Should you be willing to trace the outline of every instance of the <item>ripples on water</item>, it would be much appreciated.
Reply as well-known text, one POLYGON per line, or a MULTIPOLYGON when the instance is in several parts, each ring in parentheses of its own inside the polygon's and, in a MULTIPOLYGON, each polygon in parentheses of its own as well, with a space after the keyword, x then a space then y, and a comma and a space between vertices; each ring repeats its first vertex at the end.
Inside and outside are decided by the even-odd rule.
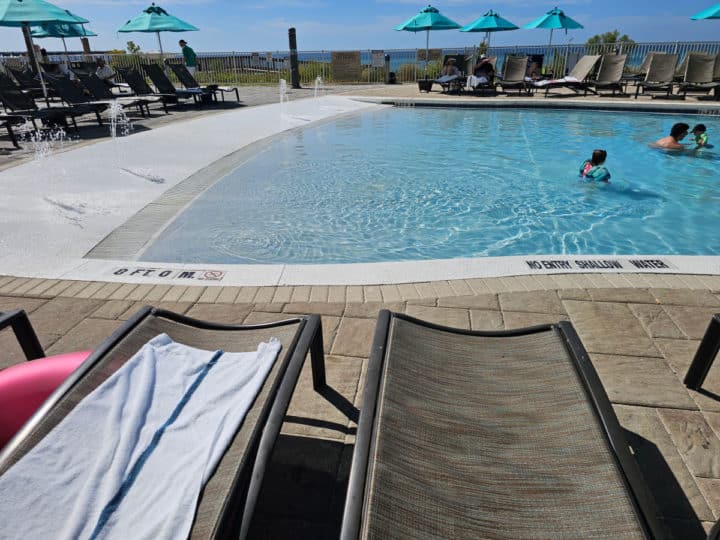
MULTIPOLYGON (((697 119, 665 115, 569 111, 418 109, 384 109, 281 135, 272 144, 207 191, 166 230, 142 258, 151 261, 230 263, 334 263, 539 254, 658 254, 719 255, 720 240, 713 230, 720 200, 719 155, 714 149, 703 149, 695 155, 675 155, 649 148, 647 144, 668 133, 671 125, 680 120, 693 125, 697 119), (607 149, 612 181, 606 185, 578 180, 577 169, 596 147, 607 149)), ((711 140, 720 136, 720 120, 703 117, 711 140)))

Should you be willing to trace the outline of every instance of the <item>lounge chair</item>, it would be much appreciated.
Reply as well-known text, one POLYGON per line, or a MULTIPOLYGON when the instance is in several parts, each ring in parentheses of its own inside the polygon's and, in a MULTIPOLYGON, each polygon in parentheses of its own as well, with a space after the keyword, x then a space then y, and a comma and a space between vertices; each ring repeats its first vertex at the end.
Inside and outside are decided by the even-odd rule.
MULTIPOLYGON (((490 77, 488 81, 484 83, 478 81, 474 84, 471 84, 479 79, 473 76, 472 77, 474 65, 470 64, 467 71, 469 75, 466 78, 466 88, 477 93, 487 90, 491 90, 494 94, 496 91, 496 76, 490 77)), ((488 57, 488 62, 492 65, 494 74, 496 73, 498 57, 488 57)))
POLYGON ((110 107, 111 101, 107 100, 97 101, 92 99, 89 95, 84 93, 76 83, 65 76, 61 76, 57 77, 46 73, 45 78, 58 96, 67 104, 73 106, 82 106, 90 108, 95 114, 99 125, 103 125, 100 113, 104 111, 110 107))
POLYGON ((140 96, 159 97, 165 106, 169 103, 175 104, 179 101, 176 93, 170 94, 155 93, 147 83, 144 76, 135 68, 118 68, 117 71, 124 81, 128 84, 135 95, 140 96))
POLYGON ((116 331, 72 373, 68 379, 54 392, 0 453, 0 476, 4 474, 66 416, 80 401, 124 364, 147 341, 161 333, 166 333, 175 341, 193 347, 231 352, 254 350, 260 342, 274 337, 281 341, 282 347, 255 399, 226 451, 201 492, 189 538, 246 538, 264 473, 302 367, 309 351, 311 356, 314 388, 318 391, 325 387, 325 375, 320 317, 316 315, 304 316, 274 323, 243 326, 220 325, 196 320, 163 310, 146 307, 142 309, 116 331))
POLYGON ((635 97, 637 100, 640 90, 652 92, 665 92, 665 97, 670 97, 673 89, 673 79, 678 58, 678 54, 654 54, 652 58, 644 81, 637 81, 635 97))
POLYGON ((503 73, 496 85, 501 87, 503 92, 509 89, 518 88, 518 95, 524 91, 527 95, 531 95, 528 84, 526 80, 526 74, 528 67, 528 56, 509 56, 506 57, 503 68, 503 73))
POLYGON ((199 88, 202 90, 206 90, 212 93, 216 101, 218 92, 224 102, 225 101, 224 97, 225 93, 235 93, 237 101, 240 102, 239 93, 237 87, 220 86, 214 84, 205 86, 201 86, 187 69, 185 65, 175 63, 167 62, 167 64, 178 78, 183 86, 187 89, 199 88))
POLYGON ((17 138, 14 131, 13 126, 20 125, 24 125, 27 119, 23 116, 17 115, 0 114, 0 125, 5 128, 7 132, 11 142, 15 148, 20 148, 17 138))
POLYGON ((699 390, 704 382, 708 373, 720 351, 720 313, 713 315, 693 360, 688 370, 684 379, 684 384, 689 388, 695 390, 699 390))
POLYGON ((4 89, 0 89, 0 100, 7 111, 10 111, 12 116, 20 116, 31 121, 36 128, 35 120, 39 120, 44 124, 51 126, 60 125, 64 127, 68 127, 67 118, 71 118, 72 126, 77 133, 78 131, 76 117, 93 112, 98 116, 98 121, 101 122, 98 114, 93 107, 84 106, 54 107, 38 108, 34 99, 20 90, 4 89))
POLYGON ((615 96, 618 90, 621 95, 625 95, 622 81, 623 73, 627 58, 627 54, 607 54, 602 56, 596 79, 586 81, 584 87, 586 95, 588 90, 597 95, 600 90, 612 90, 612 96, 615 96))
POLYGON ((109 86, 101 80, 93 73, 87 73, 80 71, 75 73, 79 80, 95 100, 100 101, 115 100, 124 106, 134 106, 138 108, 142 116, 145 116, 145 111, 150 116, 149 103, 162 103, 165 113, 167 113, 167 107, 161 98, 148 96, 144 97, 130 96, 121 96, 114 94, 109 86))
POLYGON ((432 82, 441 85, 443 94, 452 92, 459 93, 461 92, 466 83, 465 59, 465 55, 446 55, 443 59, 443 67, 447 64, 448 60, 452 59, 455 61, 455 65, 459 72, 459 75, 440 77, 432 82))
POLYGON ((690 53, 686 56, 687 60, 686 68, 683 74, 683 80, 679 84, 678 90, 685 99, 688 92, 701 92, 706 94, 717 89, 720 84, 718 81, 713 81, 713 76, 716 57, 713 55, 708 55, 700 53, 690 53))
POLYGON ((192 98, 196 104, 203 99, 203 96, 211 96, 212 94, 208 91, 204 91, 199 88, 191 89, 177 89, 167 77, 160 66, 156 64, 143 64, 142 68, 155 86, 158 92, 167 95, 174 95, 179 99, 187 99, 192 98))
POLYGON ((362 538, 442 538, 455 539, 500 538, 665 538, 664 528, 601 383, 572 325, 568 322, 502 332, 482 332, 447 328, 384 310, 379 316, 369 361, 341 531, 342 540, 362 538))
POLYGON ((568 75, 560 79, 543 80, 532 83, 532 88, 536 90, 545 89, 545 97, 547 97, 551 89, 564 88, 568 88, 577 93, 579 90, 584 88, 585 81, 592 72, 601 55, 583 55, 578 61, 568 75))

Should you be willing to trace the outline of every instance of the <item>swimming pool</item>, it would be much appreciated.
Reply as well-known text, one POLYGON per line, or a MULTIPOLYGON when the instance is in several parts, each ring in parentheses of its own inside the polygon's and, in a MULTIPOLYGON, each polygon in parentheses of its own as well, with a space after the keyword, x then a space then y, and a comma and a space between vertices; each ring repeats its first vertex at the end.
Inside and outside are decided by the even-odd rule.
POLYGON ((646 144, 668 133, 673 122, 705 123, 712 143, 720 133, 720 119, 707 117, 569 110, 388 108, 345 117, 283 134, 261 148, 244 164, 214 184, 168 226, 140 257, 144 261, 177 262, 293 264, 366 262, 540 254, 637 254, 720 255, 720 238, 712 226, 720 200, 720 154, 709 148, 694 155, 673 155, 649 148, 646 144), (595 148, 606 148, 612 180, 608 185, 579 181, 576 170, 595 148))

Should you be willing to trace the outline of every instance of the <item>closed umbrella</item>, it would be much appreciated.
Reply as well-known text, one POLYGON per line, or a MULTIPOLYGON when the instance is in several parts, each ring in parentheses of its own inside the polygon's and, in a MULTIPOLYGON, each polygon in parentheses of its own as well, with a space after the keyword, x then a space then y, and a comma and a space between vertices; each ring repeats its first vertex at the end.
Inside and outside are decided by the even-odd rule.
POLYGON ((485 38, 488 49, 489 48, 490 34, 494 32, 515 30, 519 28, 518 26, 503 18, 497 13, 492 10, 490 10, 482 16, 459 30, 462 32, 485 32, 486 34, 485 38))
POLYGON ((65 38, 76 37, 87 37, 98 36, 95 33, 84 28, 81 24, 59 23, 44 23, 32 31, 32 37, 37 38, 61 38, 65 54, 65 60, 67 65, 67 57, 68 53, 65 38))
POLYGON ((138 16, 130 20, 117 31, 120 32, 149 32, 156 33, 160 50, 161 58, 163 54, 160 32, 177 32, 196 31, 200 29, 180 19, 169 14, 162 8, 153 3, 138 16))
POLYGON ((720 18, 720 4, 717 4, 700 12, 696 14, 691 17, 692 20, 711 19, 716 19, 720 18))
POLYGON ((429 32, 432 30, 449 30, 461 28, 461 25, 444 16, 434 7, 428 5, 415 16, 403 23, 395 27, 395 30, 415 32, 426 31, 425 79, 427 75, 429 48, 429 32))
POLYGON ((22 28, 28 50, 30 61, 39 75, 44 94, 47 101, 47 92, 38 61, 34 51, 30 27, 50 22, 61 23, 87 23, 88 21, 44 0, 0 0, 0 26, 17 27, 22 28))

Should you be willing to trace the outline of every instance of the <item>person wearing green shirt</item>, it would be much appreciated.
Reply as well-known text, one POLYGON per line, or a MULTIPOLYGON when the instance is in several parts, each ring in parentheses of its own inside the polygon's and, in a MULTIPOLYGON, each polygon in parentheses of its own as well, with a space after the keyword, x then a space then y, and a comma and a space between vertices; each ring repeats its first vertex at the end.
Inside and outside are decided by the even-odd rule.
POLYGON ((184 62, 190 74, 194 76, 197 64, 196 54, 192 48, 188 46, 186 41, 181 39, 179 42, 183 56, 184 62))

